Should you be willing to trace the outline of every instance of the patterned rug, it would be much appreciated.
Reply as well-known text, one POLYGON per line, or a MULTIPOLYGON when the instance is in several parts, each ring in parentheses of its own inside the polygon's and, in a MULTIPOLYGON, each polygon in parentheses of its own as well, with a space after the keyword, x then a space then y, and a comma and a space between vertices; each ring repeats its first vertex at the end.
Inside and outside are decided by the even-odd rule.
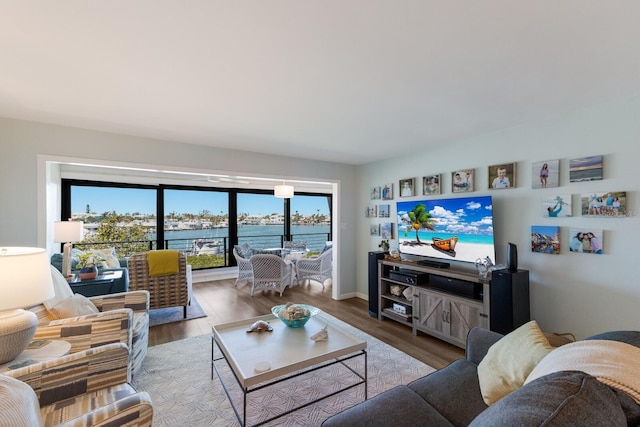
MULTIPOLYGON (((218 377, 211 378, 211 335, 204 335, 151 347, 139 373, 134 377, 133 384, 136 389, 150 394, 154 407, 154 426, 235 426, 239 425, 218 377)), ((253 425, 267 419, 287 408, 305 403, 318 394, 326 394, 336 387, 357 382, 342 365, 337 364, 252 393, 247 400, 247 425, 253 425)), ((431 367, 363 332, 327 314, 322 314, 330 320, 367 341, 368 361, 368 398, 372 397, 399 384, 404 384, 435 371, 431 367)), ((364 400, 364 386, 360 385, 265 424, 271 426, 318 426, 328 417, 364 400)), ((225 363, 218 363, 225 383, 229 389, 236 405, 242 414, 242 394, 233 375, 225 363)), ((358 372, 362 372, 363 357, 356 357, 347 363, 358 372)))
POLYGON ((149 311, 149 323, 150 327, 175 322, 205 317, 208 316, 201 307, 195 297, 192 297, 191 303, 187 309, 187 317, 184 319, 184 310, 182 306, 157 309, 153 309, 149 311))

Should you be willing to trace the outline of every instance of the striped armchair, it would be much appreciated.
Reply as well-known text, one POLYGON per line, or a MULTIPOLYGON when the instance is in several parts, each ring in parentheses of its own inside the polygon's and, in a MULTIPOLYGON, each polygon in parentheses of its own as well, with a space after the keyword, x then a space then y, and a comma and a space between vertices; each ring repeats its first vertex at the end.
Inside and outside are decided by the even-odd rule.
POLYGON ((149 308, 154 309, 179 306, 184 306, 184 315, 185 319, 187 315, 187 306, 189 305, 191 296, 191 266, 186 264, 186 256, 182 253, 178 253, 178 273, 156 276, 150 276, 149 265, 147 255, 150 252, 140 252, 134 254, 128 259, 127 264, 129 275, 129 290, 144 290, 149 292, 150 300, 149 308))
POLYGON ((153 409, 150 397, 147 392, 138 392, 129 384, 130 378, 128 366, 130 352, 124 343, 113 343, 6 372, 6 377, 0 376, 0 392, 3 396, 3 400, 11 400, 12 404, 2 410, 2 418, 10 425, 19 425, 20 421, 25 422, 25 414, 35 413, 27 423, 31 425, 56 426, 61 425, 78 427, 85 426, 134 426, 139 427, 152 425, 153 409), (39 409, 40 421, 37 415, 39 409))

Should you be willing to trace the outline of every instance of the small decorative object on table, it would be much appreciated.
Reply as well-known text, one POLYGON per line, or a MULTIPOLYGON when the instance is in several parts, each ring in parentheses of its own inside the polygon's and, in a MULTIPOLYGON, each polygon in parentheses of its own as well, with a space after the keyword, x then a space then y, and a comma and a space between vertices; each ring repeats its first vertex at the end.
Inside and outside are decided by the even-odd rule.
POLYGON ((315 334, 310 337, 310 339, 317 342, 320 341, 327 341, 328 337, 328 330, 327 332, 328 325, 325 326, 325 327, 315 334))
POLYGON ((97 277, 98 273, 97 264, 106 260, 100 256, 94 253, 89 251, 77 255, 78 259, 77 265, 75 266, 81 270, 78 274, 81 280, 94 279, 97 277))
POLYGON ((302 304, 294 304, 290 302, 285 305, 280 305, 272 307, 272 313, 288 326, 294 328, 303 327, 311 317, 319 313, 319 309, 310 305, 302 304))
POLYGON ((399 296, 402 295, 403 292, 405 287, 401 285, 391 285, 389 289, 390 293, 395 296, 399 296))
POLYGON ((390 245, 389 247, 389 242, 387 239, 383 239, 378 246, 384 251, 386 252, 389 251, 390 245))
POLYGON ((261 332, 265 331, 267 332, 271 332, 274 330, 273 329, 269 323, 263 320, 259 320, 255 322, 246 330, 247 333, 254 332, 261 332))

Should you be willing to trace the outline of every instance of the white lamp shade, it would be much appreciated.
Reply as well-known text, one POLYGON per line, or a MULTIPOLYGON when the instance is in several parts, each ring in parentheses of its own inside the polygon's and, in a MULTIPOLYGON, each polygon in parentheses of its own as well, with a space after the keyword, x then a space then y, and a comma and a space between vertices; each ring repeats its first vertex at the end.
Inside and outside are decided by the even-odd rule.
POLYGON ((45 249, 26 247, 5 247, 0 249, 0 311, 22 308, 38 304, 53 297, 54 291, 48 254, 45 249))
POLYGON ((54 223, 54 241, 62 243, 69 242, 80 242, 83 238, 83 221, 58 221, 54 223))
POLYGON ((278 198, 290 198, 294 196, 294 187, 289 185, 281 184, 283 185, 276 185, 274 188, 274 196, 278 198))

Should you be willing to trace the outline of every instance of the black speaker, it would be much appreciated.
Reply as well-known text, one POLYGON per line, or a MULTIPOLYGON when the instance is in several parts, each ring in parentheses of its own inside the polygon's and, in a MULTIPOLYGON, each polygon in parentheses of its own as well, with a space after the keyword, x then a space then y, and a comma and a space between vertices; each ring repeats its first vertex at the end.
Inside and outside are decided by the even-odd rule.
POLYGON ((378 260, 383 259, 385 252, 379 251, 368 253, 368 286, 369 296, 368 294, 369 316, 377 318, 379 310, 378 303, 378 260))
POLYGON ((517 246, 516 245, 512 243, 508 243, 507 252, 507 269, 511 272, 517 272, 518 262, 517 246))
POLYGON ((520 270, 513 272, 507 269, 497 270, 492 272, 490 287, 490 329, 501 334, 506 334, 521 326, 530 320, 529 292, 529 272, 526 270, 520 270))

